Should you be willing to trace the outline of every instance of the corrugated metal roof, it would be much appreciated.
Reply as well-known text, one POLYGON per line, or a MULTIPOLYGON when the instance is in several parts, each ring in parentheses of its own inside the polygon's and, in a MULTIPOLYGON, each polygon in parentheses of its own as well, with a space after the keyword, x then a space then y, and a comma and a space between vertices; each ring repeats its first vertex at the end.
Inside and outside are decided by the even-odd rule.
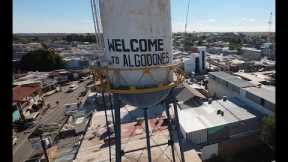
POLYGON ((41 89, 40 86, 41 85, 31 85, 27 86, 17 86, 13 88, 13 102, 20 102, 26 100, 23 98, 28 97, 32 96, 34 92, 35 92, 39 93, 41 89))

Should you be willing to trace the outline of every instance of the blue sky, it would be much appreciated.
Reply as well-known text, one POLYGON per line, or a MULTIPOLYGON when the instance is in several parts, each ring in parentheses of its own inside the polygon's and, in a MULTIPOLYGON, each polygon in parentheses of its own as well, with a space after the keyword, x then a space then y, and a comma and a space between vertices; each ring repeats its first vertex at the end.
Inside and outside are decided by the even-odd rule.
MULTIPOLYGON (((188 22, 187 31, 190 32, 194 31, 199 32, 231 32, 246 31, 250 32, 259 31, 268 31, 268 21, 270 12, 273 12, 273 19, 272 30, 275 31, 275 0, 190 0, 190 10, 188 18, 188 22)), ((93 32, 93 24, 90 4, 90 0, 13 0, 13 33, 84 33, 93 32)), ((184 31, 186 13, 188 0, 171 0, 171 6, 172 28, 174 32, 184 31)))

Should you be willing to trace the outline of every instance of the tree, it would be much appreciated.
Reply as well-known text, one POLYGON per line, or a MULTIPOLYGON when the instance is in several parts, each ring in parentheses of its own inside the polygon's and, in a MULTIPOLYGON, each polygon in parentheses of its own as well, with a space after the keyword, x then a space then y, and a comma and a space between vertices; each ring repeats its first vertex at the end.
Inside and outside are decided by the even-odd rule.
POLYGON ((260 139, 271 148, 274 150, 275 146, 275 117, 271 117, 272 116, 268 117, 265 117, 262 122, 260 135, 260 139))
POLYGON ((64 67, 64 61, 61 59, 63 58, 54 52, 55 51, 44 49, 39 49, 41 50, 37 50, 30 52, 23 56, 20 62, 20 66, 22 70, 41 71, 49 71, 62 68, 64 67))

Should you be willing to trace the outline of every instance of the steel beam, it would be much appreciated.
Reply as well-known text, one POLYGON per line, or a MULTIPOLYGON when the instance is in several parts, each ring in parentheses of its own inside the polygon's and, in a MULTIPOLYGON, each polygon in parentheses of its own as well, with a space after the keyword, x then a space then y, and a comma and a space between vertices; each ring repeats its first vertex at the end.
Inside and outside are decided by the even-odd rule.
POLYGON ((174 146, 173 134, 172 127, 171 118, 169 110, 169 103, 165 103, 165 107, 167 118, 168 124, 168 128, 170 139, 171 150, 172 154, 173 162, 175 162, 175 159, 174 146))
POLYGON ((144 114, 145 126, 146 138, 147 144, 147 148, 148 162, 152 162, 151 156, 151 152, 150 139, 149 127, 148 118, 148 111, 147 109, 149 108, 144 108, 144 114))
POLYGON ((180 151, 181 159, 182 162, 186 162, 185 161, 183 146, 183 142, 182 142, 183 140, 180 132, 180 128, 178 114, 177 103, 175 102, 177 102, 175 98, 173 98, 173 104, 174 112, 175 120, 176 130, 179 142, 180 151))
POLYGON ((112 161, 111 156, 111 137, 109 136, 111 136, 110 132, 111 134, 109 127, 108 119, 107 112, 107 106, 106 104, 104 92, 102 90, 102 97, 104 108, 105 115, 106 125, 107 130, 108 134, 108 138, 109 142, 108 140, 109 150, 109 162, 110 162, 112 161))
POLYGON ((121 152, 121 125, 120 112, 119 95, 117 94, 115 94, 113 95, 114 99, 114 105, 113 103, 115 114, 115 150, 116 158, 116 162, 121 162, 121 155, 122 157, 121 152))

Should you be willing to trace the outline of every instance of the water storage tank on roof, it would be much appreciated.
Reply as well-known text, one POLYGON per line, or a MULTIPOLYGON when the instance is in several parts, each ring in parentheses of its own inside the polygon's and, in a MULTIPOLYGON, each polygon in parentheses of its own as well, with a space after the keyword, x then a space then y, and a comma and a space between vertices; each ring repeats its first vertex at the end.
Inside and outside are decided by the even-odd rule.
MULTIPOLYGON (((109 70, 108 79, 114 88, 125 88, 130 87, 143 88, 143 89, 156 86, 157 85, 171 83, 173 75, 167 66, 172 64, 171 20, 170 9, 170 0, 101 0, 100 4, 101 24, 102 22, 105 51, 105 55, 104 57, 108 64, 107 65, 109 69, 116 69, 114 70, 109 70)), ((163 100, 168 95, 169 89, 157 92, 141 94, 121 94, 120 96, 122 100, 136 106, 144 107, 156 104, 163 100)))

